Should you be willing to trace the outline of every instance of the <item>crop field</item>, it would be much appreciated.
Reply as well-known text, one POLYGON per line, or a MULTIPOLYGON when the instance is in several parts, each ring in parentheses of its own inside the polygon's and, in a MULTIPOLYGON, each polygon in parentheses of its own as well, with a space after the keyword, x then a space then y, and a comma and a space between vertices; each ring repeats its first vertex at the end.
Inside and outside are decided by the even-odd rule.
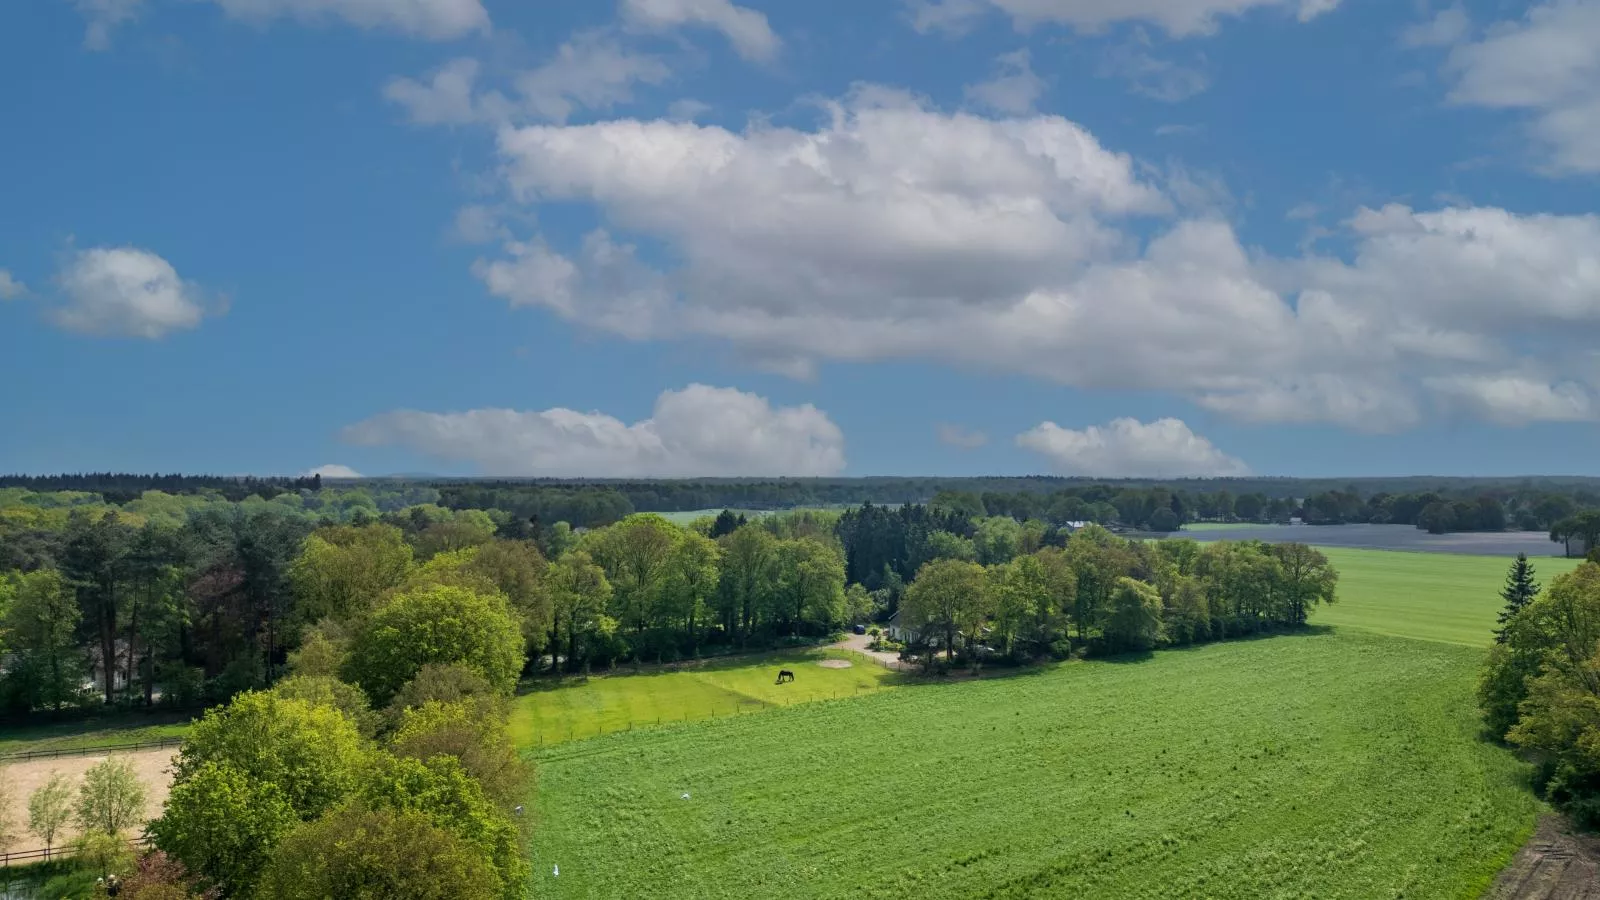
MULTIPOLYGON (((1493 641, 1492 631, 1503 603, 1499 596, 1511 558, 1507 557, 1386 551, 1320 547, 1340 574, 1336 604, 1315 611, 1312 622, 1385 634, 1482 647, 1493 641)), ((1532 560, 1541 582, 1547 585, 1553 576, 1573 570, 1581 560, 1546 558, 1532 560)))
POLYGON ((516 699, 511 718, 512 735, 521 746, 538 747, 644 726, 747 714, 808 701, 858 696, 902 681, 906 678, 862 656, 836 650, 809 650, 716 660, 672 670, 617 674, 585 679, 568 678, 558 684, 542 679, 534 683, 534 690, 516 699), (776 673, 784 667, 796 674, 795 681, 777 686, 776 673))
POLYGON ((1144 660, 1066 664, 1021 677, 919 685, 748 716, 619 733, 541 751, 533 895, 545 897, 1214 897, 1471 897, 1487 885, 1533 827, 1538 803, 1526 789, 1524 768, 1508 753, 1480 741, 1470 693, 1481 651, 1434 641, 1407 641, 1348 629, 1158 653, 1144 660))

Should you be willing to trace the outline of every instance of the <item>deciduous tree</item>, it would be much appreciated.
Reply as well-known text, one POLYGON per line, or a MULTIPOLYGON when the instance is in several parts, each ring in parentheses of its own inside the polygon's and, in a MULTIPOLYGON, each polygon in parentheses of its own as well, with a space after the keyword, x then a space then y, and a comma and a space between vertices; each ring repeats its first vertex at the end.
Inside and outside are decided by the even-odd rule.
POLYGON ((95 831, 116 836, 142 821, 147 792, 132 764, 121 758, 109 758, 88 769, 80 786, 75 815, 78 826, 84 832, 95 831))
POLYGON ((44 842, 47 855, 54 848, 57 838, 72 816, 74 793, 71 780, 60 772, 52 772, 49 778, 33 792, 28 801, 28 830, 44 842))
POLYGON ((386 705, 403 684, 412 679, 424 665, 460 663, 478 671, 498 689, 509 695, 524 664, 522 631, 502 595, 480 593, 461 587, 438 586, 400 593, 358 625, 343 672, 345 679, 361 686, 377 705, 386 705))

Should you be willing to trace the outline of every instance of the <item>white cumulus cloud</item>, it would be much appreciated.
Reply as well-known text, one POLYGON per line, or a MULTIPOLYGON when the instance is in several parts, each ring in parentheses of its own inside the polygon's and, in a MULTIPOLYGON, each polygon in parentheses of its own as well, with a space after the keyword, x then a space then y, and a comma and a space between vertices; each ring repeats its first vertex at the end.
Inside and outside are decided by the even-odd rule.
POLYGON ((500 171, 512 203, 531 208, 546 202, 589 204, 602 224, 577 246, 556 246, 539 235, 506 242, 473 269, 493 296, 636 341, 714 338, 760 369, 806 377, 824 360, 930 359, 1028 375, 1080 388, 1165 391, 1247 422, 1327 422, 1375 433, 1411 427, 1436 408, 1440 393, 1423 380, 1526 370, 1528 347, 1537 345, 1552 382, 1600 387, 1600 369, 1589 349, 1600 326, 1600 216, 1534 215, 1463 204, 1422 211, 1399 205, 1361 210, 1337 227, 1342 254, 1277 257, 1247 248, 1216 209, 1226 209, 1226 184, 1136 162, 1065 118, 1038 114, 1000 118, 945 112, 903 92, 863 85, 830 105, 812 127, 750 126, 741 131, 683 121, 631 119, 499 129, 500 171))
POLYGON ((998 56, 996 71, 990 79, 965 87, 965 96, 970 101, 1004 113, 1019 114, 1030 113, 1045 90, 1045 82, 1032 70, 1029 52, 1026 48, 998 56))
POLYGON ((1457 104, 1523 111, 1529 116, 1528 132, 1540 155, 1540 165, 1554 174, 1592 174, 1600 171, 1600 0, 1553 0, 1533 6, 1522 19, 1492 25, 1481 40, 1458 45, 1451 53, 1445 70, 1456 80, 1450 98, 1457 104))
POLYGON ((636 27, 654 30, 666 30, 688 25, 708 27, 720 32, 731 42, 738 53, 746 59, 762 61, 773 59, 781 51, 782 42, 772 30, 765 15, 757 11, 736 5, 729 0, 623 0, 622 13, 626 21, 636 27))
POLYGON ((208 311, 199 287, 181 279, 171 264, 155 253, 130 247, 116 248, 96 248, 77 252, 57 276, 63 302, 51 311, 52 319, 64 329, 87 334, 157 339, 171 332, 196 328, 208 311))
POLYGON ((318 476, 329 479, 358 479, 364 477, 361 473, 347 466, 335 464, 327 464, 304 472, 301 477, 311 477, 318 476))
POLYGON ((110 47, 112 34, 121 25, 137 18, 142 9, 143 0, 72 0, 73 4, 87 22, 83 46, 90 50, 104 50, 110 47))
POLYGON ((695 384, 660 394, 650 418, 629 424, 610 415, 559 408, 537 411, 482 409, 448 413, 433 413, 403 410, 383 414, 343 429, 342 439, 357 445, 400 445, 439 460, 470 463, 485 474, 590 477, 817 476, 837 475, 845 465, 843 434, 825 413, 810 405, 774 408, 765 398, 733 389, 695 384))
POLYGON ((1438 394, 1447 407, 1458 407, 1468 413, 1501 425, 1512 427, 1538 422, 1566 422, 1591 421, 1597 417, 1592 391, 1571 381, 1553 384, 1544 379, 1517 373, 1503 373, 1489 375, 1453 375, 1426 379, 1425 384, 1438 394))
POLYGON ((909 0, 914 22, 920 30, 964 28, 973 19, 994 8, 1010 16, 1020 28, 1047 22, 1063 24, 1085 31, 1098 31, 1118 22, 1143 22, 1158 26, 1173 36, 1182 37, 1208 34, 1216 30, 1221 19, 1238 16, 1257 9, 1277 9, 1295 14, 1300 21, 1307 21, 1335 9, 1341 0, 909 0))
POLYGON ((1017 437, 1017 445, 1043 455, 1056 470, 1065 474, 1099 477, 1138 477, 1161 478, 1241 476, 1251 471, 1241 460, 1223 453, 1208 440, 1194 433, 1183 421, 1173 418, 1164 418, 1146 424, 1132 418, 1118 418, 1104 426, 1090 426, 1082 430, 1067 429, 1048 421, 1017 437))
POLYGON ((434 40, 451 40, 476 32, 487 32, 491 26, 488 12, 479 0, 212 0, 230 15, 242 19, 258 21, 287 18, 313 23, 334 19, 362 28, 391 30, 412 36, 434 40))
POLYGON ((25 295, 28 291, 25 285, 13 277, 9 271, 0 268, 0 300, 9 300, 25 295))
POLYGON ((957 424, 940 423, 936 430, 939 441, 944 444, 963 449, 976 449, 985 446, 989 440, 988 436, 982 431, 966 428, 957 424))

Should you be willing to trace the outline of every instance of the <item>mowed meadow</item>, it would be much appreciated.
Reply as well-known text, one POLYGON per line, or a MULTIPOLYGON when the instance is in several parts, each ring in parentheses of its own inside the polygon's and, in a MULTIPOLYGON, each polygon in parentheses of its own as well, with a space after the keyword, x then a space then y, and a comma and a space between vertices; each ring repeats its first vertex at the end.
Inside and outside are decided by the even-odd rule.
MULTIPOLYGON (((1484 647, 1492 641, 1492 631, 1503 604, 1500 594, 1511 558, 1502 557, 1320 547, 1340 574, 1338 602, 1315 611, 1312 622, 1345 628, 1357 628, 1375 633, 1484 647)), ((1539 580, 1547 585, 1555 576, 1574 570, 1583 560, 1553 557, 1532 559, 1539 580)))
MULTIPOLYGON (((586 704, 635 728, 534 751, 540 770, 533 895, 545 897, 1411 897, 1477 897, 1532 830, 1540 805, 1528 789, 1527 769, 1508 752, 1482 740, 1472 691, 1498 607, 1506 559, 1331 549, 1327 553, 1341 572, 1340 603, 1317 612, 1310 632, 1101 661, 1067 663, 998 679, 894 682, 835 699, 813 687, 805 703, 784 707, 763 697, 758 713, 638 728, 652 702, 680 709, 713 678, 770 691, 776 661, 732 662, 709 671, 616 676, 520 698, 519 716, 569 722, 586 704)), ((798 682, 864 671, 861 662, 849 670, 800 669, 798 682)), ((1545 580, 1576 563, 1538 560, 1545 580)))

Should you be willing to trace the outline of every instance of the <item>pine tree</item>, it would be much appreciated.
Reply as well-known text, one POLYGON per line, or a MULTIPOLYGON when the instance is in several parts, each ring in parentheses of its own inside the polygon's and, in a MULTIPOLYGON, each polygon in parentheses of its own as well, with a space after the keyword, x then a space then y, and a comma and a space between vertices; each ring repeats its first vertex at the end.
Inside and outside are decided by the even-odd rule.
POLYGON ((1536 598, 1541 588, 1540 584, 1534 580, 1535 572, 1525 553, 1519 553, 1508 573, 1506 585, 1500 594, 1507 604, 1499 615, 1498 622, 1500 626, 1495 632, 1497 643, 1505 643, 1505 628, 1509 621, 1536 598))

